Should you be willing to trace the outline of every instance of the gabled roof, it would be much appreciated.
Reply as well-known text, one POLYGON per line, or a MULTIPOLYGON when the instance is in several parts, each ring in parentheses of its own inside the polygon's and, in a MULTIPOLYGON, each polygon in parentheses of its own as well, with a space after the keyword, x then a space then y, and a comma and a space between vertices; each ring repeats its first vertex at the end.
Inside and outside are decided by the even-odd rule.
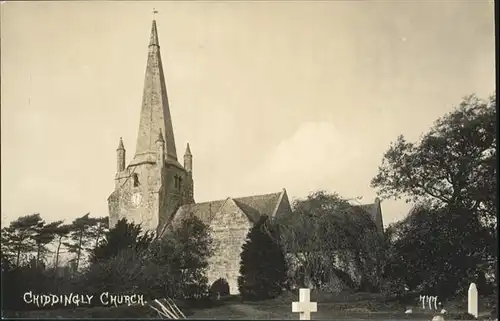
POLYGON ((193 215, 199 218, 203 223, 208 224, 210 223, 214 216, 219 210, 225 202, 225 200, 219 200, 215 201, 212 201, 194 204, 190 204, 181 206, 176 213, 173 220, 179 220, 189 215, 193 215))
POLYGON ((233 199, 234 202, 241 210, 247 217, 252 223, 257 223, 264 214, 263 214, 256 209, 244 203, 240 202, 235 199, 233 199))
POLYGON ((375 220, 375 216, 377 212, 378 207, 377 209, 378 204, 374 203, 369 204, 355 205, 355 207, 359 208, 368 213, 373 220, 375 220))
POLYGON ((382 231, 383 233, 383 223, 381 210, 380 203, 380 199, 376 198, 374 202, 369 204, 355 205, 354 207, 359 209, 363 211, 369 215, 381 233, 382 231))
POLYGON ((160 236, 161 236, 169 225, 180 223, 182 219, 192 215, 197 216, 204 224, 210 224, 214 217, 223 207, 228 200, 232 200, 248 218, 252 223, 256 223, 264 216, 273 216, 275 211, 278 207, 278 203, 282 200, 282 195, 287 192, 283 189, 283 191, 276 193, 267 194, 236 198, 228 198, 224 200, 219 200, 193 204, 184 205, 179 208, 171 222, 169 222, 161 229, 160 236))
POLYGON ((272 216, 280 199, 281 194, 285 192, 284 191, 276 193, 268 194, 237 198, 234 199, 235 202, 250 219, 257 213, 261 215, 258 218, 265 215, 272 216))

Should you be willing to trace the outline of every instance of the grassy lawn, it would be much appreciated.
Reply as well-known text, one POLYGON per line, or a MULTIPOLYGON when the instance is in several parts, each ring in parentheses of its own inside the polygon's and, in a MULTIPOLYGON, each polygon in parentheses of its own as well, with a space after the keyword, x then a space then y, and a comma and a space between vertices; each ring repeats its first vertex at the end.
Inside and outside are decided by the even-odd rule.
MULTIPOLYGON (((394 302, 389 302, 380 295, 372 294, 319 295, 311 292, 311 300, 318 302, 318 312, 312 314, 312 319, 321 320, 333 319, 350 320, 430 320, 436 313, 425 311, 417 307, 413 307, 413 314, 404 314, 406 307, 394 302)), ((297 300, 299 295, 288 293, 276 299, 256 302, 241 302, 240 298, 236 296, 223 298, 219 301, 213 302, 210 306, 198 307, 189 306, 184 303, 179 303, 180 307, 188 318, 203 319, 299 319, 299 315, 291 312, 291 303, 297 300)), ((124 306, 116 308, 102 307, 66 309, 41 310, 22 312, 7 313, 3 316, 10 317, 35 318, 84 318, 158 318, 157 314, 148 307, 128 307, 124 306)), ((447 304, 447 311, 453 314, 467 311, 466 303, 461 302, 447 304)), ((480 319, 489 319, 492 310, 491 303, 483 303, 480 307, 480 319)), ((454 319, 450 314, 447 320, 454 319)), ((486 300, 482 302, 491 302, 486 300)))

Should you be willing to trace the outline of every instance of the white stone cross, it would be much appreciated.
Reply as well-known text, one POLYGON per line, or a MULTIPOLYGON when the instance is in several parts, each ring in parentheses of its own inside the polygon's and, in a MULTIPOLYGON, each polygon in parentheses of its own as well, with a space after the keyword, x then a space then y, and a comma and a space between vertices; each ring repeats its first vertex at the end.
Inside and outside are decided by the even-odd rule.
POLYGON ((317 303, 315 302, 310 302, 310 289, 306 288, 301 288, 299 291, 299 302, 292 302, 292 312, 296 313, 300 313, 300 320, 310 320, 311 312, 317 312, 317 303))
POLYGON ((478 316, 478 292, 475 283, 471 283, 468 292, 468 313, 472 315, 477 318, 478 316))

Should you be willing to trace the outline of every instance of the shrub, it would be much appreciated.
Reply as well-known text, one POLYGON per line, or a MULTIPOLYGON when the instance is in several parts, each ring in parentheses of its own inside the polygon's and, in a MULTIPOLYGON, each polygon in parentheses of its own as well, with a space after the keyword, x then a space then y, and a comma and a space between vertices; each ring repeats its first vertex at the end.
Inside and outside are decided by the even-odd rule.
POLYGON ((152 241, 147 236, 140 236, 140 229, 132 224, 125 224, 110 231, 108 240, 95 251, 94 262, 84 277, 88 292, 95 293, 104 291, 126 293, 141 293, 148 299, 166 297, 188 299, 200 299, 208 295, 208 288, 205 270, 208 265, 207 260, 211 252, 211 239, 208 227, 195 217, 190 217, 183 220, 180 225, 167 233, 163 238, 152 241), (107 253, 112 256, 106 259, 104 253, 107 253), (125 248, 123 243, 129 244, 125 248), (123 242, 119 240, 123 237, 123 242))
POLYGON ((273 298, 282 293, 286 283, 286 264, 283 252, 279 244, 275 243, 272 237, 266 232, 261 229, 261 224, 257 224, 249 231, 246 242, 242 247, 240 271, 240 276, 238 279, 238 285, 242 299, 249 300, 255 300, 273 298))

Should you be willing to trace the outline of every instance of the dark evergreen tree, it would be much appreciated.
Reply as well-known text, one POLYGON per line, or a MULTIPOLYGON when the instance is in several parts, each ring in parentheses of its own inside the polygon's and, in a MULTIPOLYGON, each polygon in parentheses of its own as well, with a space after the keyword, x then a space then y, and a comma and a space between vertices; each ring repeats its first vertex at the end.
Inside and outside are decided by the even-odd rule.
POLYGON ((153 240, 154 236, 150 232, 143 233, 140 225, 137 225, 131 222, 129 224, 125 219, 121 219, 114 227, 104 234, 104 238, 91 252, 91 262, 94 263, 101 260, 107 260, 117 255, 121 251, 131 247, 135 247, 139 250, 147 248, 153 240))
POLYGON ((281 247, 263 226, 263 221, 253 227, 248 233, 246 242, 242 247, 240 271, 240 275, 238 279, 238 287, 243 300, 257 300, 271 298, 275 297, 282 293, 286 283, 286 261, 281 247))

